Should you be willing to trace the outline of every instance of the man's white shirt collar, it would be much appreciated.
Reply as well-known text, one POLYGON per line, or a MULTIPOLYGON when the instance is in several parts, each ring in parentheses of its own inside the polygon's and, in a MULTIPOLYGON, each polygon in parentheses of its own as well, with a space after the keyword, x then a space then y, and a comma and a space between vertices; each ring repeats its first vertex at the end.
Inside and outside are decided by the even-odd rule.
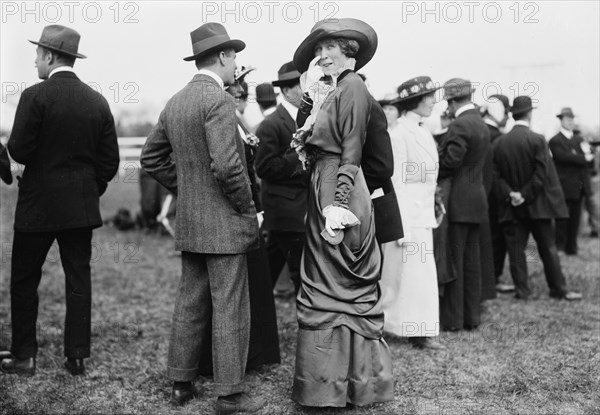
POLYGON ((514 126, 519 125, 524 126, 529 128, 530 127, 530 123, 528 121, 522 120, 516 120, 514 126))
POLYGON ((61 66, 53 69, 50 73, 48 77, 49 78, 54 74, 60 72, 69 72, 74 73, 74 71, 72 67, 66 66, 61 66))
POLYGON ((198 71, 198 74, 200 74, 208 76, 212 78, 218 83, 221 88, 224 88, 224 83, 220 76, 219 76, 215 73, 214 72, 204 68, 198 71))
POLYGON ((281 102, 282 105, 287 111, 290 115, 291 117, 294 121, 294 123, 297 117, 298 109, 298 108, 293 105, 287 101, 286 102, 285 100, 281 102))
POLYGON ((573 132, 569 130, 567 130, 563 128, 561 128, 560 131, 567 139, 571 139, 573 136, 573 132))
POLYGON ((475 105, 473 103, 469 103, 459 108, 455 113, 455 118, 456 118, 463 113, 469 110, 474 109, 475 109, 475 105))

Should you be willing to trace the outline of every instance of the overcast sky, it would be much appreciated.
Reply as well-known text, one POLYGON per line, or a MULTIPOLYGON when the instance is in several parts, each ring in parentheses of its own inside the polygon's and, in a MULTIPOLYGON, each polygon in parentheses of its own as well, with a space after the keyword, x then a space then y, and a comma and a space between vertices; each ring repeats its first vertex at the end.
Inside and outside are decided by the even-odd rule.
MULTIPOLYGON (((497 2, 482 1, 428 2, 221 2, 172 1, 168 2, 38 2, 2 1, 1 54, 2 109, 0 123, 3 129, 11 129, 18 96, 22 89, 39 81, 34 67, 35 49, 27 40, 38 40, 45 25, 62 24, 76 29, 82 36, 79 51, 89 57, 78 61, 75 68, 80 78, 100 90, 109 101, 115 115, 129 113, 154 122, 167 99, 186 84, 196 72, 193 62, 184 62, 182 58, 191 54, 190 32, 206 22, 222 22, 232 38, 244 39, 248 47, 238 55, 238 65, 252 65, 258 69, 246 78, 252 83, 276 80, 278 68, 293 57, 294 52, 316 21, 328 17, 352 17, 362 19, 373 26, 379 37, 379 46, 374 58, 361 72, 367 75, 372 93, 379 99, 410 77, 429 74, 437 84, 454 77, 465 77, 478 84, 474 100, 482 104, 490 94, 501 92, 513 99, 517 95, 531 95, 539 108, 534 114, 534 129, 547 135, 553 134, 559 126, 555 114, 564 106, 572 106, 582 127, 594 128, 600 124, 600 64, 599 1, 497 2)), ((446 104, 440 102, 436 114, 446 104)))

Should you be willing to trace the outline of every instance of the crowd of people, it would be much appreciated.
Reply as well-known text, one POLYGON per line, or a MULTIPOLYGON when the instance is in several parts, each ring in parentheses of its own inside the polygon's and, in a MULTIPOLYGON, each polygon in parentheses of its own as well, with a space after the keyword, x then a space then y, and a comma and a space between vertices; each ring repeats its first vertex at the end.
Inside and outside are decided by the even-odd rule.
MULTIPOLYGON (((243 41, 230 38, 223 24, 208 23, 191 32, 192 54, 183 60, 194 61, 199 73, 169 100, 144 145, 140 159, 143 170, 176 197, 175 249, 181 251, 182 275, 177 291, 167 361, 167 377, 173 382, 170 402, 177 407, 202 394, 193 381, 201 374, 213 376, 217 413, 255 413, 265 405, 265 400, 244 388, 245 370, 280 361, 273 288, 284 267, 288 268, 296 296, 298 331, 292 399, 301 405, 315 407, 361 406, 395 399, 391 354, 384 337, 405 337, 416 349, 444 349, 436 340, 441 331, 475 330, 481 323, 481 303, 501 292, 513 292, 517 300, 530 298, 525 250, 531 233, 535 239, 551 297, 568 301, 581 300, 582 294, 569 290, 557 250, 576 256, 578 231, 583 201, 588 200, 592 221, 598 221, 588 168, 594 154, 574 128, 574 112, 567 107, 560 111, 561 131, 548 142, 529 128, 535 110, 529 97, 490 96, 481 108, 472 102, 473 86, 467 79, 452 78, 440 86, 425 74, 404 81, 394 93, 377 102, 358 72, 374 57, 379 39, 371 26, 355 18, 318 22, 295 51, 293 61, 282 63, 277 80, 256 86, 256 96, 264 118, 259 124, 248 126, 243 115, 249 94, 244 78, 253 68, 237 71, 236 55, 246 47, 243 41), (440 119, 443 128, 434 135, 422 124, 432 114, 440 88, 448 107, 440 119), (502 279, 507 254, 513 285, 502 279), (510 115, 516 123, 510 131, 504 130, 510 115)), ((73 70, 74 60, 86 57, 78 52, 79 34, 68 27, 46 26, 38 43, 36 65, 42 82, 23 92, 8 145, 9 156, 26 167, 19 181, 11 272, 12 348, 0 364, 4 374, 35 375, 37 347, 35 328, 41 267, 50 246, 57 239, 66 278, 65 367, 73 375, 85 374, 84 359, 90 356, 90 262, 92 229, 101 225, 98 199, 117 170, 119 158, 114 122, 105 99, 78 79, 73 70)))

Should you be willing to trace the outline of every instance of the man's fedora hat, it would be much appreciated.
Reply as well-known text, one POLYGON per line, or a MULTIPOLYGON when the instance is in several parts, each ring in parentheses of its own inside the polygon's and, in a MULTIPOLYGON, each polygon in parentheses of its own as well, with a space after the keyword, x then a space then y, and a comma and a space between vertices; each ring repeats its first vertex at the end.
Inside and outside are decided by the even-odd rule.
POLYGON ((183 59, 186 61, 191 61, 208 54, 212 52, 232 48, 234 49, 236 53, 242 51, 246 46, 244 42, 240 40, 230 38, 224 26, 219 23, 206 23, 190 33, 191 38, 193 55, 183 59))
POLYGON ((426 76, 419 76, 406 81, 399 86, 397 90, 398 92, 398 98, 392 103, 396 103, 408 100, 414 98, 433 93, 441 88, 434 84, 430 77, 426 76))
POLYGON ((475 90, 472 86, 471 81, 459 78, 452 78, 446 82, 443 86, 444 90, 444 99, 449 100, 461 98, 470 97, 475 90))
POLYGON ((300 72, 296 68, 293 61, 288 62, 282 65, 278 72, 278 79, 271 84, 274 86, 280 87, 299 82, 300 72))
POLYGON ((354 70, 357 71, 363 67, 371 60, 375 53, 377 48, 378 42, 377 34, 371 26, 361 20, 350 18, 341 18, 337 19, 328 19, 317 22, 312 28, 310 33, 302 42, 295 52, 293 61, 299 72, 303 73, 307 70, 310 63, 315 57, 314 50, 317 43, 327 38, 341 38, 354 40, 358 42, 359 46, 359 50, 355 56, 356 62, 354 70))
POLYGON ((562 108, 560 113, 556 115, 557 117, 562 119, 563 117, 574 118, 575 118, 575 115, 570 107, 564 107, 566 108, 562 108))
POLYGON ((28 40, 32 43, 63 54, 77 58, 84 59, 86 56, 77 52, 80 39, 80 36, 78 32, 70 28, 60 25, 50 25, 45 27, 44 28, 39 42, 28 40))
POLYGON ((532 106, 532 99, 528 96, 519 96, 514 99, 513 104, 510 111, 513 115, 517 114, 521 114, 529 111, 536 108, 532 106))

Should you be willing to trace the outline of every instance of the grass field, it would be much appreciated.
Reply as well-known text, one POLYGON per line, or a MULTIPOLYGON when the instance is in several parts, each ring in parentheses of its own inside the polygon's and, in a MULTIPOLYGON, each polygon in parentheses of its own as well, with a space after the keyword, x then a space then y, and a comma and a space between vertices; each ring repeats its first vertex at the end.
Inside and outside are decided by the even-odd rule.
MULTIPOLYGON (((474 332, 444 333, 439 339, 447 349, 435 352, 414 350, 403 340, 388 340, 393 354, 396 398, 394 402, 369 407, 338 410, 309 410, 297 405, 290 400, 294 364, 296 324, 294 302, 276 300, 283 364, 248 374, 249 387, 267 399, 265 414, 482 414, 600 414, 600 242, 582 235, 580 256, 561 258, 570 288, 582 291, 584 301, 571 303, 549 299, 541 265, 535 254, 529 265, 533 298, 526 302, 517 301, 508 294, 484 303, 483 324, 474 332)), ((209 379, 199 379, 205 388, 205 394, 177 411, 167 404, 171 386, 165 375, 168 336, 175 292, 180 272, 180 257, 173 251, 173 241, 168 237, 136 231, 119 232, 109 226, 94 231, 92 278, 93 282, 92 339, 92 357, 86 361, 88 375, 82 378, 73 378, 63 369, 62 330, 64 315, 64 275, 55 248, 49 253, 40 287, 38 372, 30 379, 0 374, 0 412, 8 414, 31 413, 186 413, 213 414, 215 398, 209 379)), ((9 304, 10 252, 16 187, 0 187, 2 262, 0 266, 0 350, 10 347, 10 308, 9 304)), ((122 175, 101 200, 103 215, 109 216, 122 206, 135 209, 140 195, 135 177, 122 175)))

